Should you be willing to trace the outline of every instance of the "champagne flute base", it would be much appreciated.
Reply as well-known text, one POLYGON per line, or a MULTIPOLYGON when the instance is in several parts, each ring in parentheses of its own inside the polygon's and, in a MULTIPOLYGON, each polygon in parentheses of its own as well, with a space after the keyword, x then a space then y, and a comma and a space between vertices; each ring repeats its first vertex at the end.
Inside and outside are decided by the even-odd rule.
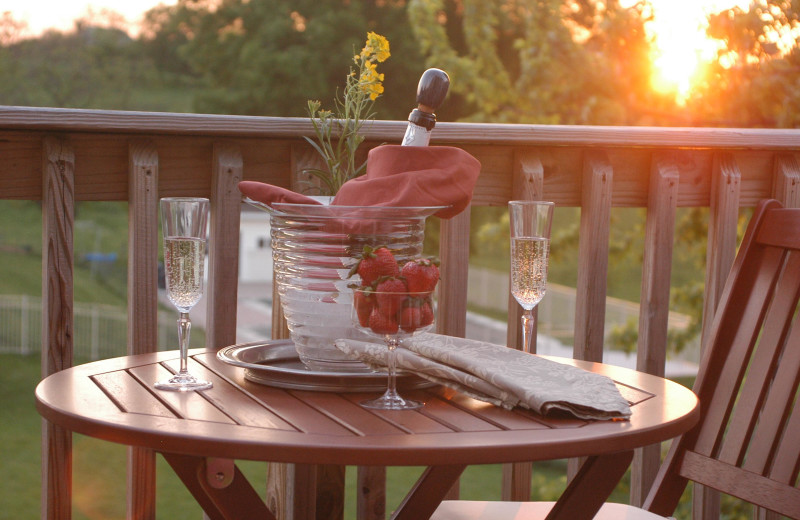
POLYGON ((183 375, 177 374, 169 379, 155 383, 154 387, 160 390, 188 392, 189 391, 197 391, 206 390, 212 388, 213 383, 203 380, 198 379, 190 375, 183 375))
POLYGON ((413 410, 418 409, 424 406, 424 403, 413 400, 405 399, 396 393, 393 394, 388 391, 380 397, 376 399, 361 402, 360 405, 365 408, 383 410, 413 410))

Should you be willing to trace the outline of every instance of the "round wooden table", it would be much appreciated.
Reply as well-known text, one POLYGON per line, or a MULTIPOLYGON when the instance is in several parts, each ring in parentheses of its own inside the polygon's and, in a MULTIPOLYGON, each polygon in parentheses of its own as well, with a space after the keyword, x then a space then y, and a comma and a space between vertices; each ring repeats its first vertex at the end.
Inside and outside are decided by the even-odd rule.
POLYGON ((189 371, 214 383, 209 391, 190 393, 156 391, 151 385, 178 368, 178 354, 174 351, 117 358, 80 365, 49 376, 36 388, 37 408, 44 418, 68 430, 118 443, 149 448, 163 454, 211 518, 273 516, 232 463, 236 459, 292 463, 311 468, 317 465, 429 466, 394 518, 424 518, 430 515, 467 465, 588 457, 551 516, 555 518, 579 518, 606 499, 627 468, 635 448, 676 437, 691 428, 699 418, 698 398, 688 389, 666 379, 610 365, 551 358, 612 377, 634 412, 629 421, 587 421, 564 417, 546 417, 520 409, 508 411, 438 386, 403 393, 426 404, 418 411, 383 411, 363 409, 358 403, 370 394, 281 389, 245 380, 244 369, 220 362, 213 351, 200 350, 191 352, 189 371))

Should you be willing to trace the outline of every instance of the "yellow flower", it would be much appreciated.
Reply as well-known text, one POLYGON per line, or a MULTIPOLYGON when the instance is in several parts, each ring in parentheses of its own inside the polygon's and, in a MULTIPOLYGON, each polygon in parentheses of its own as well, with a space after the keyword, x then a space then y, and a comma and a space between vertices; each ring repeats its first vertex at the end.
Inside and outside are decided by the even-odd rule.
POLYGON ((373 32, 368 32, 365 44, 360 53, 353 57, 355 67, 351 66, 341 98, 336 100, 336 111, 322 110, 319 101, 308 101, 308 111, 317 137, 316 141, 306 138, 309 143, 319 152, 325 162, 325 168, 309 170, 320 183, 310 183, 309 188, 325 194, 335 194, 344 182, 361 174, 365 169, 366 163, 357 166, 355 150, 365 138, 359 133, 364 122, 374 118, 374 114, 371 110, 372 104, 384 91, 383 82, 384 74, 377 72, 377 65, 390 57, 389 44, 386 38, 373 32), (333 132, 334 125, 339 129, 338 133, 333 132))
POLYGON ((389 42, 385 37, 374 32, 369 32, 364 46, 361 51, 360 55, 354 58, 357 63, 361 59, 372 61, 382 62, 390 57, 390 53, 389 42))

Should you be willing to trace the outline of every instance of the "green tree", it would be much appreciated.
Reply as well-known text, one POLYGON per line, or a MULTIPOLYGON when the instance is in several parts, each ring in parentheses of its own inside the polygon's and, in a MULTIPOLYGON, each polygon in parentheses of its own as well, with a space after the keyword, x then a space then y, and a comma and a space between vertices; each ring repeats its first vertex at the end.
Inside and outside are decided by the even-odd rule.
POLYGON ((653 97, 647 85, 650 74, 649 45, 644 29, 645 11, 642 3, 623 9, 617 1, 573 0, 410 0, 409 16, 421 49, 430 65, 436 64, 448 71, 453 79, 453 91, 463 96, 469 105, 469 119, 474 121, 576 124, 635 124, 638 116, 631 107, 652 105, 653 97))
POLYGON ((331 104, 337 88, 343 88, 353 56, 359 50, 368 31, 374 31, 387 37, 391 44, 393 58, 381 69, 385 74, 385 92, 376 106, 379 119, 405 119, 413 106, 417 81, 424 68, 410 33, 403 2, 382 0, 351 1, 345 0, 227 0, 212 9, 210 2, 180 0, 178 4, 149 12, 145 36, 153 48, 177 44, 177 54, 168 56, 171 63, 186 63, 203 80, 203 91, 198 95, 196 110, 206 112, 282 116, 306 116, 307 99, 318 99, 326 106, 331 104))
POLYGON ((149 82, 153 69, 150 63, 142 60, 140 45, 120 27, 96 25, 94 20, 77 20, 73 30, 66 32, 51 30, 36 38, 18 39, 8 42, 3 46, 0 61, 4 74, 3 86, 0 90, 2 104, 83 108, 111 108, 122 109, 131 108, 131 95, 141 84, 149 82))
POLYGON ((713 15, 709 18, 708 35, 725 43, 717 59, 711 66, 704 81, 691 97, 688 107, 700 124, 727 126, 756 127, 800 127, 800 52, 797 47, 800 42, 800 2, 787 0, 755 0, 747 10, 735 7, 713 15))

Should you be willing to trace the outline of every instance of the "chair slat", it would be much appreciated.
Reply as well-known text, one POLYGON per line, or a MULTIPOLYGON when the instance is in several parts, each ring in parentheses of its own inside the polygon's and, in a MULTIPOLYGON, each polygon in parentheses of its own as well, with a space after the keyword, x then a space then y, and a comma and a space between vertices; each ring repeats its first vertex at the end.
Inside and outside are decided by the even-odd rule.
MULTIPOLYGON (((781 438, 781 434, 791 410, 792 398, 797 390, 797 383, 800 372, 800 350, 791 347, 800 345, 800 327, 796 321, 789 334, 788 328, 796 309, 800 292, 800 254, 794 253, 787 264, 785 272, 779 284, 778 296, 783 297, 784 301, 775 300, 776 306, 785 306, 781 313, 784 323, 780 325, 767 322, 763 335, 762 344, 770 335, 778 336, 779 346, 784 348, 773 355, 774 377, 771 377, 773 370, 763 376, 765 381, 772 381, 760 414, 759 421, 751 440, 744 468, 764 475, 771 464, 772 458, 781 438), (780 328, 782 333, 777 333, 780 328)), ((742 392, 742 399, 748 398, 756 391, 746 386, 742 392)), ((768 357, 760 352, 753 363, 762 362, 761 357, 768 357)))
MULTIPOLYGON (((748 375, 740 393, 719 457, 723 461, 733 465, 740 465, 747 452, 750 470, 761 473, 768 461, 771 451, 770 433, 766 433, 767 437, 759 436, 759 442, 753 442, 756 452, 748 449, 748 441, 759 419, 763 404, 769 391, 771 401, 780 400, 784 409, 786 405, 786 395, 776 396, 770 388, 769 383, 780 359, 800 292, 800 257, 793 255, 786 264, 783 274, 776 286, 775 295, 764 320, 763 330, 751 362, 748 375)), ((762 430, 769 430, 774 434, 782 423, 771 419, 762 430)), ((800 330, 795 329, 792 334, 794 338, 800 338, 800 330)), ((765 414, 770 408, 764 408, 765 414)))
POLYGON ((788 483, 792 483, 797 481, 800 470, 800 401, 795 401, 794 408, 792 413, 788 420, 781 440, 775 455, 773 465, 769 473, 769 477, 781 482, 788 483))
MULTIPOLYGON (((800 437, 797 432, 785 427, 786 423, 791 413, 792 398, 797 392, 798 374, 800 374, 800 351, 795 349, 791 352, 785 351, 780 360, 777 372, 765 405, 761 414, 759 425, 752 438, 750 450, 744 468, 764 474, 774 459, 774 464, 791 464, 791 458, 788 453, 784 453, 778 458, 773 458, 774 451, 778 449, 779 445, 789 443, 800 444, 800 437)), ((796 327, 789 341, 796 345, 800 344, 800 332, 796 327)))
POLYGON ((773 291, 773 287, 779 273, 783 255, 780 250, 764 250, 762 255, 751 255, 748 262, 742 266, 742 272, 756 273, 756 277, 740 276, 725 303, 727 307, 718 309, 725 319, 715 321, 712 333, 718 345, 713 358, 705 365, 711 378, 698 376, 696 392, 707 409, 708 416, 699 432, 695 450, 704 455, 715 455, 723 434, 722 426, 728 419, 750 356, 761 328, 761 324, 773 291))
POLYGON ((708 486, 744 500, 797 519, 800 511, 800 489, 779 482, 725 463, 716 459, 710 458, 688 450, 684 455, 681 472, 690 479, 703 482, 708 486))
POLYGON ((758 239, 759 243, 776 247, 783 247, 793 249, 797 249, 797 244, 800 243, 800 229, 790 223, 796 219, 798 214, 800 214, 800 209, 792 208, 783 208, 771 211, 767 217, 769 220, 769 225, 763 227, 759 230, 758 239))

